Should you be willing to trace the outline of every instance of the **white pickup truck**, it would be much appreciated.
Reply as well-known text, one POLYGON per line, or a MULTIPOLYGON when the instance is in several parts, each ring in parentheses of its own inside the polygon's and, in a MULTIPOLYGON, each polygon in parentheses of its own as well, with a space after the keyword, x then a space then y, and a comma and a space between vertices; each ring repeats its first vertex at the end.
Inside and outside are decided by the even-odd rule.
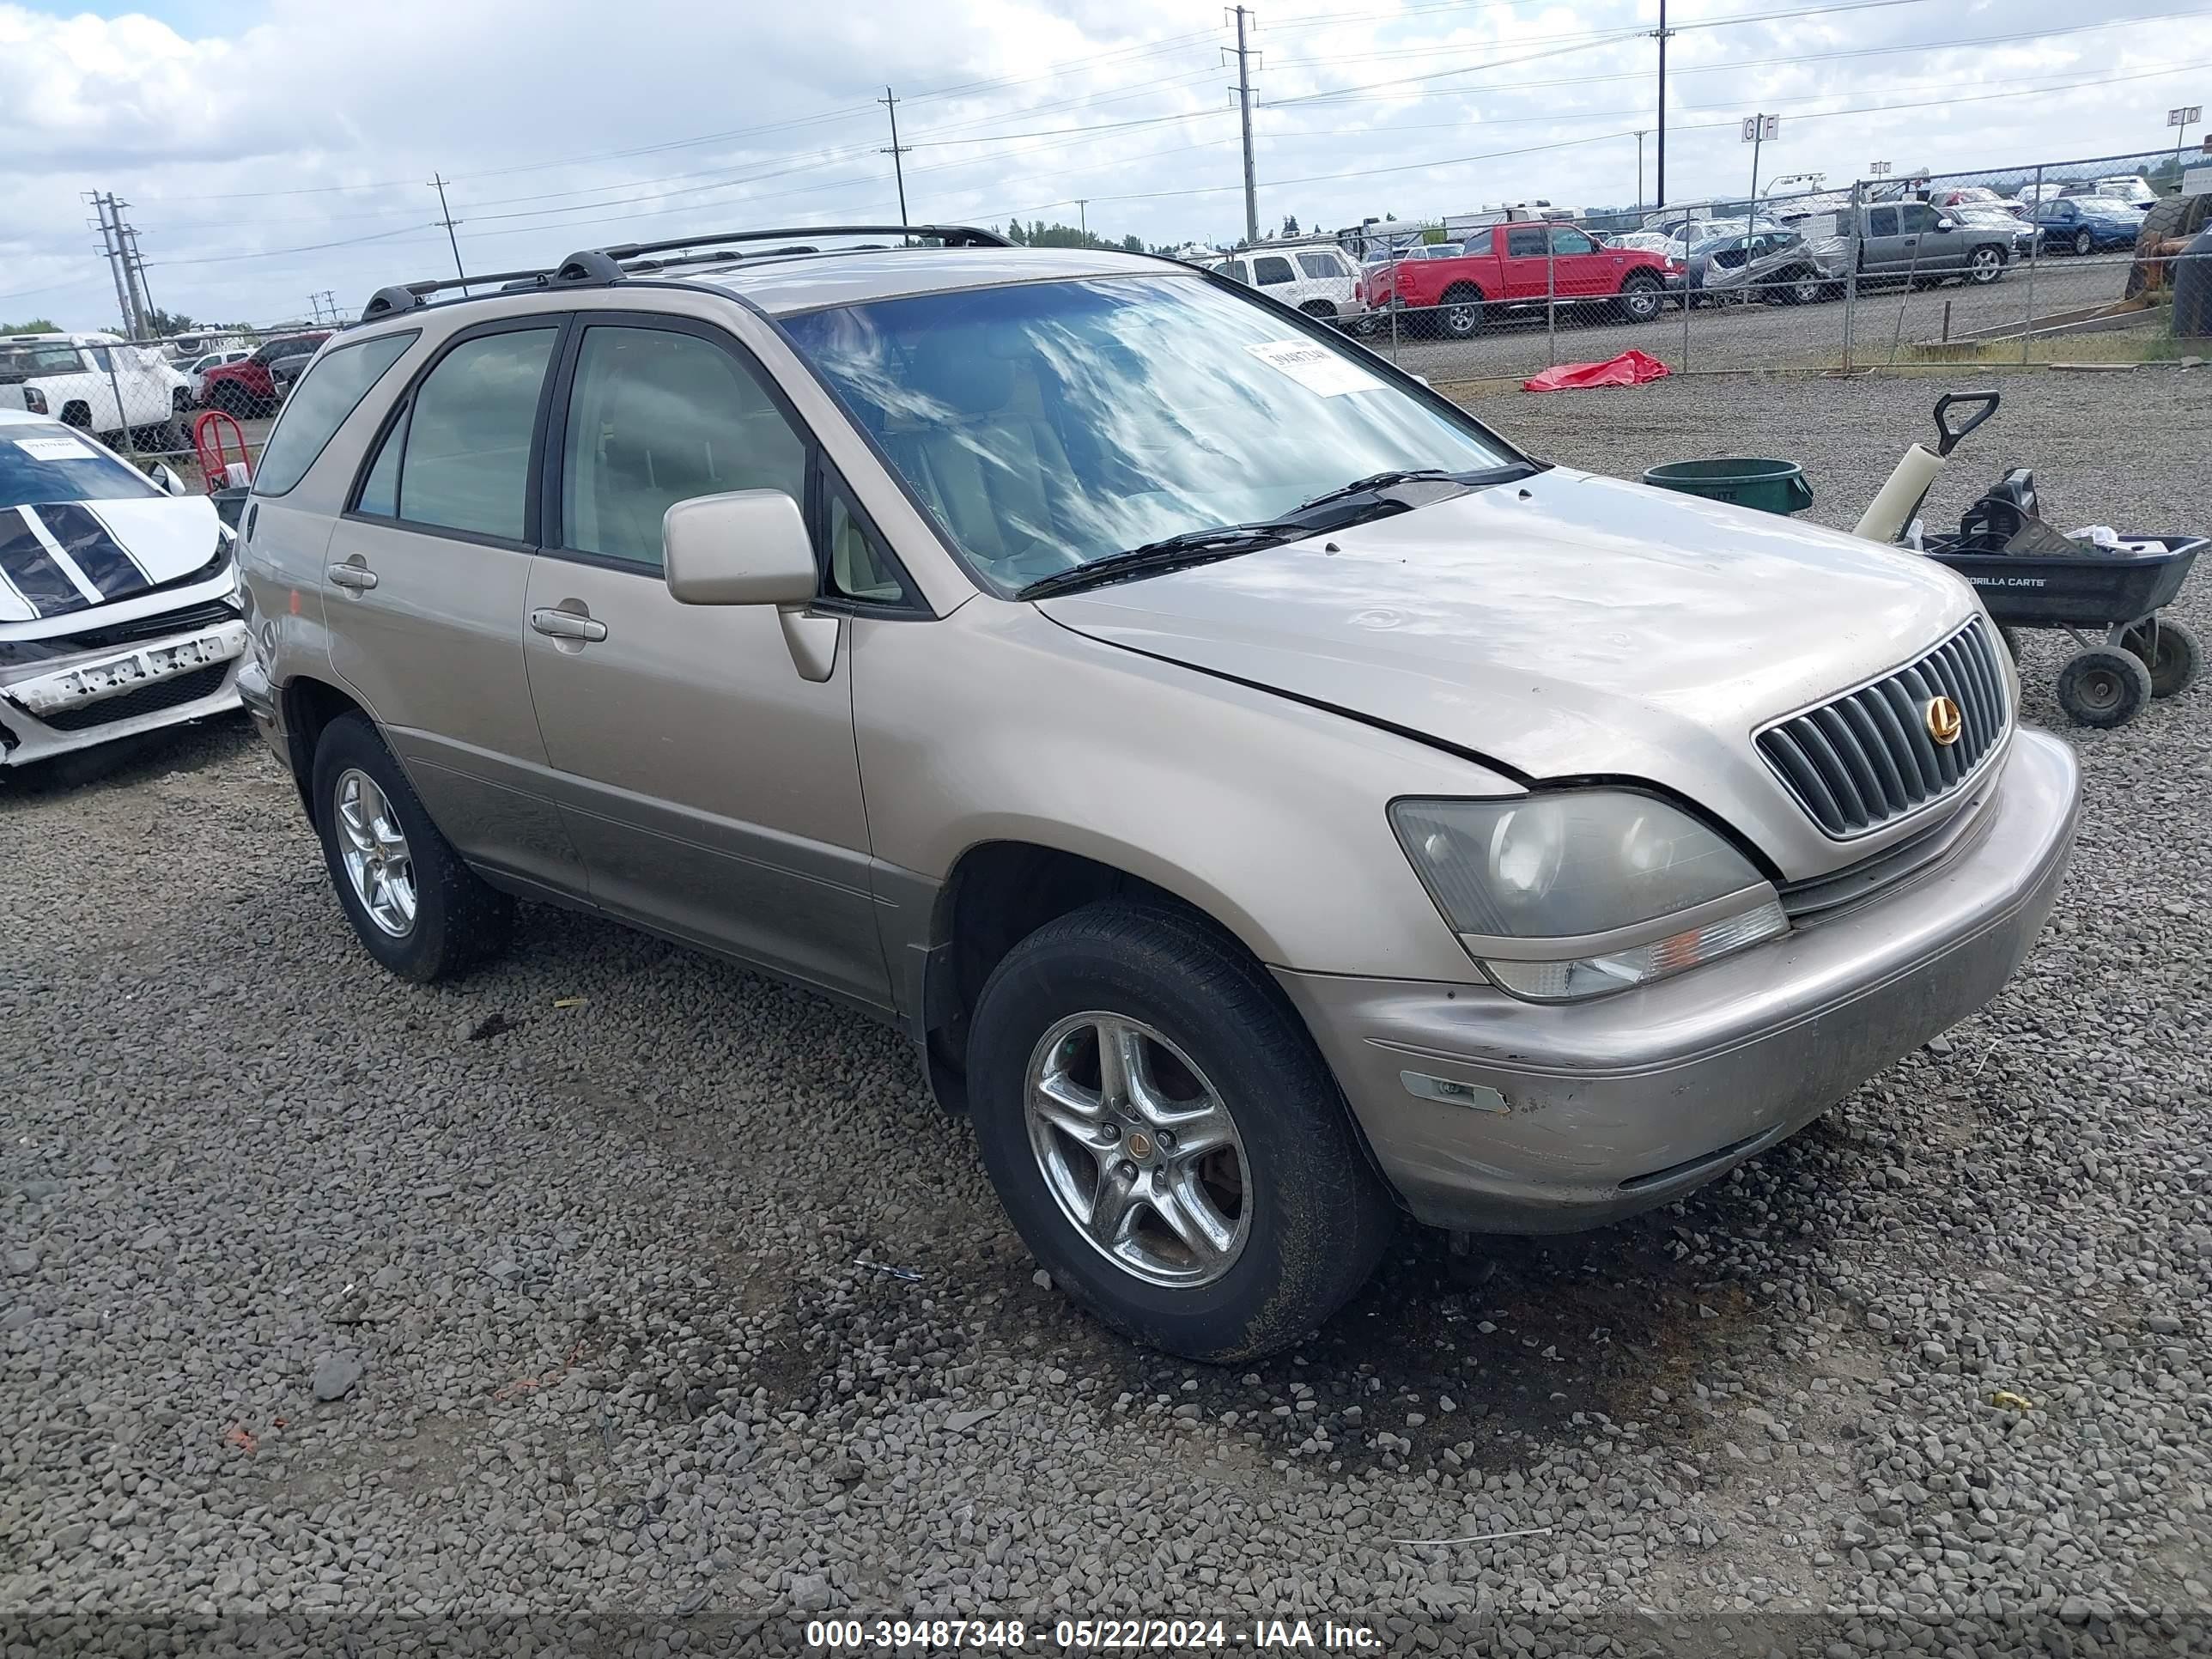
POLYGON ((0 336, 0 406, 48 416, 106 438, 130 431, 139 436, 137 447, 166 450, 186 447, 180 420, 190 406, 190 381, 156 351, 129 345, 112 335, 42 333, 0 336))

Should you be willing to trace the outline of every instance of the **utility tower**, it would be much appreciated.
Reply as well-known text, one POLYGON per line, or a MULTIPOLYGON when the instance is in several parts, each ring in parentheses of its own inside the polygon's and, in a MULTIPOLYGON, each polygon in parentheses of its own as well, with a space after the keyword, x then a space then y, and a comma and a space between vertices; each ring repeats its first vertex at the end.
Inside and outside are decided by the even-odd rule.
POLYGON ((1239 3, 1231 9, 1237 33, 1236 54, 1239 77, 1235 89, 1240 100, 1243 147, 1243 179, 1248 243, 1256 243, 1259 238, 1251 112, 1250 50, 1248 46, 1248 19, 1254 15, 1247 7, 1239 3))

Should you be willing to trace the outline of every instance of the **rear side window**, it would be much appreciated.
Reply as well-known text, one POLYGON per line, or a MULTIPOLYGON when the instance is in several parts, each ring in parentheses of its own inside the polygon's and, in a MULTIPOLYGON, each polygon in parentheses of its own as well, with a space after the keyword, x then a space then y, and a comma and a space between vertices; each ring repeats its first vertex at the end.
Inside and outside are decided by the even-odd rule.
MULTIPOLYGON (((740 490, 777 489, 805 503, 807 447, 758 381, 731 353, 696 334, 605 325, 586 330, 577 361, 564 443, 562 492, 562 536, 567 547, 658 569, 663 563, 662 519, 668 507, 689 498, 740 490)), ((872 561, 863 559, 860 586, 874 586, 872 561)), ((402 488, 412 500, 412 449, 402 488)))
POLYGON ((1464 239, 1461 245, 1460 252, 1467 256, 1488 256, 1492 251, 1492 232, 1487 228, 1476 232, 1464 239))
POLYGON ((407 522, 519 541, 524 539, 530 460, 538 403, 558 329, 547 327, 501 332, 465 341, 449 350, 419 386, 407 419, 397 483, 397 517, 407 522))
POLYGON ((1261 286, 1291 283, 1295 278, 1291 262, 1282 256, 1262 256, 1253 259, 1254 281, 1261 286))
POLYGON ((1340 277, 1344 274, 1343 268, 1336 258, 1326 253, 1303 253, 1297 256, 1297 263, 1302 272, 1310 278, 1328 280, 1340 277))
POLYGON ((254 482, 257 494, 280 496, 296 486, 355 408, 419 336, 416 331, 387 335, 331 351, 311 366, 285 404, 266 447, 254 482))
POLYGON ((1870 209, 1869 215, 1869 234, 1876 236, 1893 235, 1898 234, 1898 212, 1894 207, 1870 209))
POLYGON ((1226 261, 1222 268, 1232 280, 1249 285, 1250 281, 1249 270, 1243 261, 1226 261))
POLYGON ((1546 232, 1541 227, 1525 229, 1516 228, 1508 233, 1508 252, 1510 257, 1543 257, 1546 252, 1546 232))

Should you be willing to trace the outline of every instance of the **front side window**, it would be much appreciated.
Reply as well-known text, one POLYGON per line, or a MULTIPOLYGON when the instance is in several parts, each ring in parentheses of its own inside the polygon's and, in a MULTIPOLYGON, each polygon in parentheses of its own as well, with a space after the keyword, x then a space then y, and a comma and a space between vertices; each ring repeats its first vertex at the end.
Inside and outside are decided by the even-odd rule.
POLYGON ((1559 227, 1552 231, 1552 248, 1558 255, 1578 255, 1594 252, 1596 249, 1590 238, 1579 229, 1569 227, 1559 227))
POLYGON ((985 582, 1005 592, 1113 553, 1188 532, 1274 518, 1322 494, 1382 471, 1421 468, 1482 471, 1518 459, 1477 425, 1377 376, 1358 349, 1303 331, 1231 292, 1193 278, 1143 276, 1056 282, 924 295, 787 317, 787 330, 985 582))
POLYGON ((682 331, 599 325, 586 331, 577 362, 564 442, 562 494, 564 546, 658 569, 663 563, 662 518, 670 507, 691 497, 744 490, 779 490, 804 503, 807 445, 753 375, 733 355, 709 339, 682 331))
POLYGON ((1901 210, 1903 229, 1910 234, 1936 231, 1941 216, 1936 210, 1923 202, 1907 205, 1901 210))
POLYGON ((1258 285, 1273 285, 1290 283, 1295 279, 1291 262, 1282 256, 1262 256, 1253 260, 1254 279, 1258 285))
POLYGON ((287 402, 269 441, 254 480, 257 494, 281 496, 295 486, 360 402, 418 337, 418 331, 384 336, 331 351, 312 366, 287 402))
POLYGON ((829 553, 830 591, 841 596, 870 604, 902 605, 909 598, 896 566, 855 511, 842 486, 833 486, 826 492, 825 527, 829 553))
POLYGON ((408 522, 519 541, 525 538, 530 459, 538 398, 558 329, 550 327, 498 332, 464 341, 446 353, 416 392, 398 469, 396 516, 408 522))
POLYGON ((0 508, 87 501, 141 498, 161 494, 143 474, 96 446, 81 434, 57 422, 11 422, 0 428, 0 508))

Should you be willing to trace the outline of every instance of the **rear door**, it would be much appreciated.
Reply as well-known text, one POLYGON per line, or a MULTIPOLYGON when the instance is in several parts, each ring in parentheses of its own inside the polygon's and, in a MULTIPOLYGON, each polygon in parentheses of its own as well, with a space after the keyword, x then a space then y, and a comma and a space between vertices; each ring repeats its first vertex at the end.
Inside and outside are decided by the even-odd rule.
POLYGON ((1297 274, 1289 258, 1280 255, 1257 255, 1251 259, 1252 285, 1294 307, 1300 298, 1295 290, 1298 281, 1297 274))
POLYGON ((1540 224, 1517 224, 1499 228, 1492 233, 1494 243, 1503 239, 1503 252, 1499 263, 1503 299, 1510 302, 1545 300, 1548 291, 1547 228, 1540 224))
POLYGON ((329 542, 323 572, 332 669, 377 720, 436 823, 466 856, 525 880, 580 896, 586 882, 549 792, 549 765, 522 659, 526 602, 537 536, 538 446, 566 318, 559 313, 514 316, 462 331, 444 343, 392 409, 329 542))
MULTIPOLYGON (((786 617, 775 606, 680 605, 663 580, 662 514, 680 500, 740 489, 780 489, 805 506, 812 490, 812 441, 747 350, 719 327, 666 313, 592 313, 565 359, 547 446, 555 460, 544 502, 549 543, 531 575, 525 657, 564 817, 599 906, 876 1006, 888 1004, 889 986, 871 893, 867 830, 852 716, 849 619, 786 617), (826 676, 807 678, 795 661, 791 627, 828 634, 831 652, 826 676)), ((831 528, 831 584, 844 572, 858 600, 896 605, 903 590, 867 549, 868 532, 850 516, 831 528)))

